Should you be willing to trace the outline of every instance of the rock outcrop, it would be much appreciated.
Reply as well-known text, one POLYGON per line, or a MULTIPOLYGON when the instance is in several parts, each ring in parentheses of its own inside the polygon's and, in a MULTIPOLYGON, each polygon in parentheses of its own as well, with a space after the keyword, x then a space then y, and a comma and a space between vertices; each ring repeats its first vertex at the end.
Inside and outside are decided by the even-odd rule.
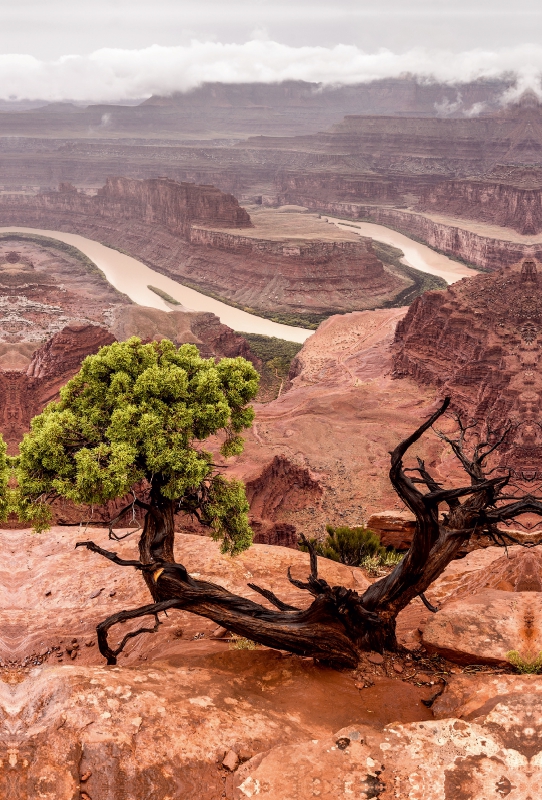
POLYGON ((31 419, 56 397, 60 388, 79 370, 82 360, 88 355, 97 352, 101 347, 114 341, 114 336, 107 330, 97 326, 87 325, 72 325, 65 328, 34 353, 27 371, 15 370, 0 370, 0 429, 11 454, 15 454, 24 433, 29 429, 31 419))
POLYGON ((203 223, 208 222, 225 227, 239 228, 251 226, 250 217, 246 211, 231 194, 226 194, 212 186, 200 186, 190 183, 180 183, 164 178, 151 179, 140 181, 122 177, 110 177, 94 197, 80 192, 71 184, 61 183, 57 192, 45 192, 34 196, 24 195, 18 197, 7 195, 2 198, 3 206, 29 206, 32 210, 74 216, 81 215, 93 217, 112 217, 117 220, 138 220, 150 225, 157 223, 176 235, 189 240, 191 224, 195 222, 203 223))
POLYGON ((395 298, 409 282, 385 269, 375 253, 370 239, 348 240, 339 232, 334 241, 319 240, 317 236, 302 238, 299 234, 270 239, 260 236, 248 236, 246 231, 251 225, 250 218, 233 197, 211 187, 177 183, 163 179, 145 182, 112 177, 96 196, 90 196, 65 186, 62 191, 39 194, 0 195, 0 223, 79 233, 124 251, 177 281, 210 294, 225 298, 244 308, 269 312, 326 313, 378 306, 395 298), (245 234, 235 232, 235 228, 244 228, 245 234))
POLYGON ((437 652, 449 660, 462 664, 490 664, 507 667, 510 663, 509 653, 516 650, 526 664, 535 661, 542 649, 542 635, 540 631, 542 620, 542 596, 540 592, 524 592, 516 593, 494 589, 486 589, 461 599, 448 601, 436 614, 431 615, 424 629, 422 640, 425 647, 429 652, 437 652))
POLYGON ((511 420, 516 426, 515 438, 509 445, 506 463, 536 464, 540 451, 537 420, 541 401, 542 383, 539 375, 541 303, 539 294, 537 269, 534 261, 528 261, 497 273, 462 280, 443 293, 429 292, 415 301, 402 321, 397 326, 394 348, 394 374, 398 377, 409 375, 419 383, 438 387, 440 392, 450 394, 456 409, 479 421, 491 420, 493 426, 501 429, 511 420))
POLYGON ((370 516, 367 521, 367 528, 372 531, 378 534, 382 545, 386 547, 392 547, 397 550, 406 550, 410 547, 415 530, 416 525, 414 516, 408 511, 402 511, 394 510, 379 512, 370 516))
MULTIPOLYGON (((307 536, 324 537, 326 524, 355 526, 366 524, 371 515, 386 509, 396 513, 404 511, 388 480, 389 453, 400 440, 411 433, 436 405, 436 389, 431 386, 420 386, 409 376, 399 380, 392 378, 391 347, 397 322, 405 315, 405 308, 355 313, 331 317, 308 339, 292 364, 291 387, 275 401, 256 405, 256 421, 245 437, 245 449, 243 455, 228 460, 228 474, 238 476, 250 485, 255 480, 262 485, 262 498, 271 497, 274 523, 288 523, 307 536), (274 465, 287 463, 319 483, 318 493, 309 487, 306 503, 300 498, 292 502, 299 490, 292 491, 290 484, 299 480, 289 466, 285 479, 274 478, 274 465), (266 479, 273 480, 270 490, 265 489, 266 479), (281 492, 285 493, 284 507, 281 500, 281 492)), ((440 439, 427 434, 420 446, 420 451, 440 481, 461 475, 440 439)), ((399 544, 408 542, 404 528, 399 536, 393 540, 399 544)))

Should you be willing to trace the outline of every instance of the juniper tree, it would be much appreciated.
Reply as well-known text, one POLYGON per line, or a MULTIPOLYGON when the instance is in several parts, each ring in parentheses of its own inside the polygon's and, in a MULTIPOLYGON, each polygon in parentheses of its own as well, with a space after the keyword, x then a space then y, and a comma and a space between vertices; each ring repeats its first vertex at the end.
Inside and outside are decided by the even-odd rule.
POLYGON ((149 628, 129 632, 114 650, 107 639, 110 628, 117 623, 153 614, 158 626, 158 613, 175 607, 209 618, 235 633, 262 644, 313 657, 336 666, 356 666, 362 649, 395 649, 395 617, 416 596, 422 596, 473 534, 485 532, 499 544, 513 539, 496 526, 528 513, 542 517, 542 500, 528 492, 510 492, 509 474, 487 475, 486 462, 506 435, 479 439, 469 456, 463 428, 457 438, 441 434, 461 461, 470 485, 447 489, 434 479, 420 459, 410 470, 403 465, 407 452, 446 411, 450 399, 391 452, 390 480, 396 492, 417 518, 411 549, 390 574, 370 585, 363 594, 342 586, 331 586, 318 575, 316 549, 305 539, 310 555, 310 574, 305 582, 289 577, 293 584, 313 596, 309 606, 300 609, 282 601, 271 589, 247 584, 266 599, 273 609, 191 575, 174 557, 174 512, 182 511, 196 515, 222 543, 223 549, 234 554, 251 544, 243 485, 226 479, 213 467, 212 458, 199 443, 220 430, 224 431, 223 454, 240 453, 242 430, 250 425, 254 414, 249 403, 257 391, 258 379, 253 367, 243 359, 203 360, 192 345, 177 348, 168 341, 146 344, 134 339, 107 347, 84 361, 80 372, 62 389, 60 399, 33 420, 31 432, 23 439, 18 469, 21 514, 46 525, 49 499, 59 495, 78 502, 99 503, 124 495, 130 488, 145 517, 138 559, 126 560, 90 541, 78 543, 118 564, 141 571, 154 601, 137 609, 115 613, 97 626, 99 648, 112 665, 128 640, 149 628), (149 486, 146 500, 139 497, 134 487, 144 482, 149 486))

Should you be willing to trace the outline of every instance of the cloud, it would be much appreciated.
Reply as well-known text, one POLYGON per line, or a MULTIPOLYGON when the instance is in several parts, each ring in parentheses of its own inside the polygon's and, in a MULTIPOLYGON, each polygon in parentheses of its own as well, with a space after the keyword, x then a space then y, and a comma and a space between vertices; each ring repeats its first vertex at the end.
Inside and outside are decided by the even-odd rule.
POLYGON ((156 45, 136 50, 104 48, 85 56, 67 55, 52 61, 41 60, 29 55, 0 55, 0 99, 36 99, 52 101, 104 102, 147 97, 153 94, 165 95, 194 88, 203 83, 216 81, 228 83, 255 82, 271 83, 289 79, 317 82, 326 85, 345 85, 410 74, 417 76, 421 81, 436 81, 451 85, 483 78, 493 78, 515 75, 517 84, 506 96, 508 102, 529 88, 541 96, 542 46, 528 44, 494 50, 473 50, 457 53, 419 48, 398 54, 385 49, 370 54, 352 45, 294 47, 259 38, 240 44, 194 41, 186 46, 167 47, 156 45))

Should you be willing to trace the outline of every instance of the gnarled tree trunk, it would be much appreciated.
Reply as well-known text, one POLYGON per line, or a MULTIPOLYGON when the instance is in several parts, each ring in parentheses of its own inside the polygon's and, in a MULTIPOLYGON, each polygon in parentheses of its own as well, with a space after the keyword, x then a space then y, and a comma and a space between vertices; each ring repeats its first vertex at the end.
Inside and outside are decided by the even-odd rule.
POLYGON ((444 489, 429 475, 421 459, 414 470, 405 470, 403 456, 448 408, 448 397, 440 408, 409 437, 399 444, 391 455, 390 479, 398 495, 416 516, 416 528, 411 547, 405 557, 389 575, 371 585, 363 595, 344 587, 332 587, 318 577, 315 550, 310 551, 311 572, 305 583, 289 578, 293 584, 309 593, 313 599, 308 608, 300 609, 284 603, 269 590, 250 584, 251 588, 263 595, 274 608, 270 608, 232 593, 220 586, 191 577, 184 566, 174 562, 174 503, 163 500, 157 487, 152 490, 140 544, 140 561, 127 561, 89 541, 79 543, 121 565, 134 567, 142 572, 154 602, 139 609, 118 612, 97 626, 100 651, 112 665, 130 637, 157 629, 159 612, 173 608, 183 609, 208 618, 234 632, 258 643, 314 658, 332 665, 354 667, 362 650, 396 649, 395 623, 397 615, 415 597, 421 595, 449 564, 474 531, 494 531, 496 522, 528 511, 542 516, 542 503, 527 495, 507 504, 496 505, 508 476, 485 479, 483 468, 485 459, 499 445, 493 441, 479 443, 471 460, 465 454, 463 436, 456 440, 448 439, 470 477, 470 485, 457 489, 444 489), (108 632, 115 623, 154 614, 156 623, 153 629, 144 628, 127 635, 115 650, 108 643, 108 632), (442 503, 446 508, 446 516, 438 514, 442 503), (407 472, 415 472, 417 477, 408 477, 407 472))

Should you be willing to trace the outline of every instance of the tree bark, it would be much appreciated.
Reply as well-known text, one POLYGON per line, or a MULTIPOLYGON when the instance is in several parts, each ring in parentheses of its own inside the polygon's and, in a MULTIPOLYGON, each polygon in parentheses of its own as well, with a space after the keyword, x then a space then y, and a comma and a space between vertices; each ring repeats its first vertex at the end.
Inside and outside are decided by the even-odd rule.
MULTIPOLYGON (((143 529, 139 542, 139 551, 141 564, 148 565, 165 562, 170 563, 175 563, 174 551, 175 529, 175 502, 162 497, 159 485, 155 482, 151 482, 150 495, 147 512, 144 519, 143 529)), ((143 576, 153 599, 157 602, 155 582, 151 579, 149 571, 144 571, 143 576)))
POLYGON ((405 470, 402 459, 408 450, 446 410, 449 402, 447 398, 439 409, 410 436, 398 445, 391 455, 390 479, 398 495, 416 516, 416 527, 411 547, 405 557, 389 575, 371 585, 363 595, 341 586, 332 587, 318 576, 316 551, 309 545, 311 570, 306 582, 290 579, 295 586, 308 592, 314 598, 306 609, 297 609, 283 602, 268 589, 250 585, 276 607, 271 609, 212 583, 192 578, 184 566, 174 561, 174 503, 163 498, 158 485, 151 485, 151 495, 139 545, 140 562, 126 561, 90 542, 79 543, 117 563, 141 570, 154 602, 140 609, 119 612, 98 625, 100 651, 112 665, 128 639, 141 632, 153 632, 147 627, 128 635, 115 650, 108 644, 108 631, 118 622, 152 614, 158 622, 158 613, 166 608, 183 609, 207 618, 235 633, 261 644, 305 655, 337 667, 355 667, 362 650, 396 650, 396 615, 417 596, 423 593, 455 557, 463 544, 473 533, 528 511, 542 515, 542 503, 530 495, 499 503, 500 493, 508 481, 507 477, 485 479, 483 472, 484 456, 494 451, 496 445, 485 442, 476 447, 474 460, 469 461, 463 449, 463 428, 460 440, 450 440, 471 480, 469 486, 445 490, 430 476, 420 458, 416 469, 405 470), (438 512, 443 503, 449 511, 444 517, 438 512), (417 473, 418 477, 408 476, 407 472, 417 473), (419 491, 420 484, 428 491, 419 491))

